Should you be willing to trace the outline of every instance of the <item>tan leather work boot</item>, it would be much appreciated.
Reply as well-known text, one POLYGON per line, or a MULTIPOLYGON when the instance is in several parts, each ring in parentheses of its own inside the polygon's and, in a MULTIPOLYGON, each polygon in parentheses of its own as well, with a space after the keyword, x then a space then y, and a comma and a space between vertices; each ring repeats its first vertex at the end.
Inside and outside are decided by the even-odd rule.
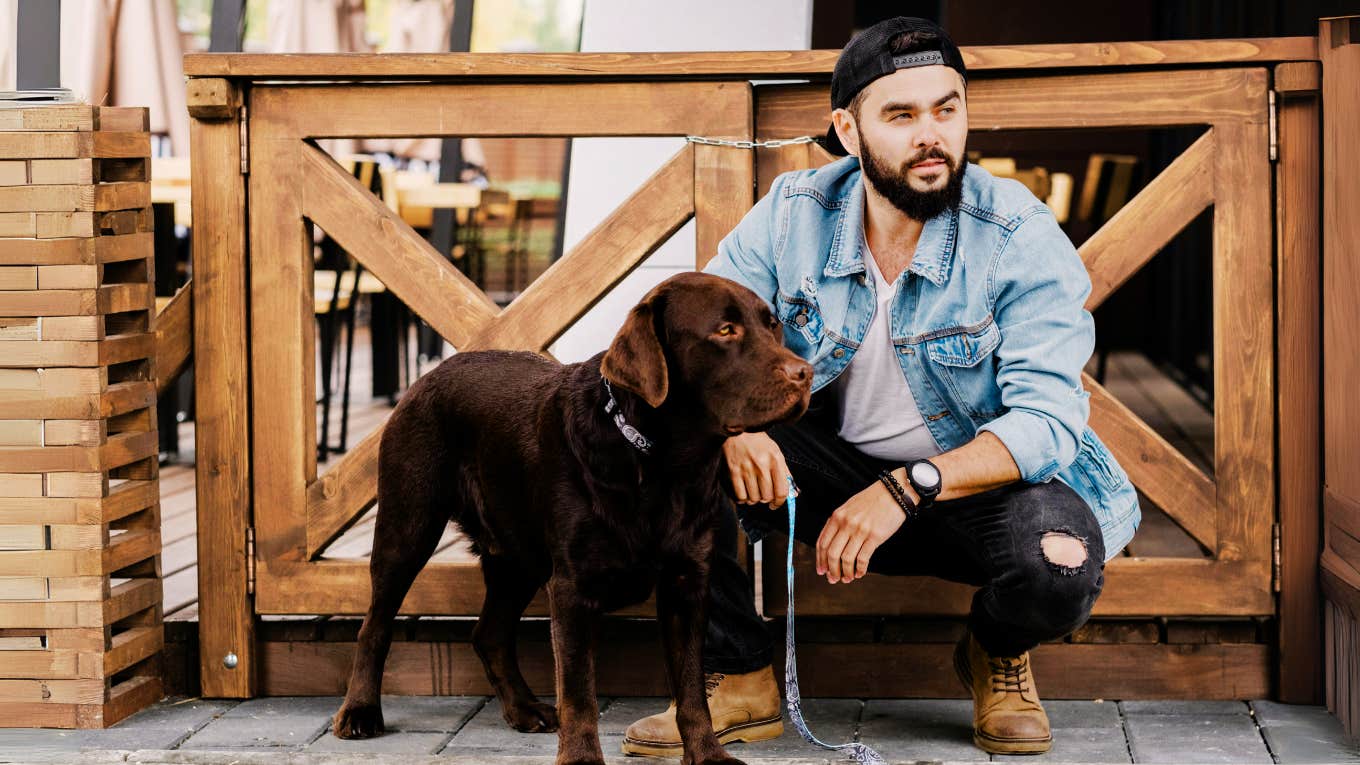
MULTIPOLYGON (((715 732, 720 743, 725 744, 735 741, 754 742, 775 738, 783 733, 781 697, 770 666, 753 672, 744 674, 707 673, 705 677, 705 688, 715 732)), ((683 749, 676 721, 676 705, 673 699, 666 711, 636 721, 627 729, 622 748, 623 754, 680 757, 683 749)))
POLYGON ((1049 721, 1039 699, 1030 670, 1028 651, 1017 657, 990 657, 969 631, 959 642, 954 653, 955 668, 964 685, 970 690, 974 701, 974 744, 983 750, 995 754, 1037 754, 1047 752, 1051 747, 1052 739, 1049 721))

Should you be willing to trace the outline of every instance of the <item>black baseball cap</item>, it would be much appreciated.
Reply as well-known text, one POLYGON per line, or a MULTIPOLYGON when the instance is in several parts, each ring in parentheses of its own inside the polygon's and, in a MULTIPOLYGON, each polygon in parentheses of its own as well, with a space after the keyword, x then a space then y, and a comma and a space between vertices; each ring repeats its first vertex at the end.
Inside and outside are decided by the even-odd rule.
MULTIPOLYGON (((954 69, 967 81, 966 67, 959 49, 940 26, 927 19, 903 16, 882 21, 860 32, 845 46, 834 68, 831 86, 831 109, 847 108, 856 95, 876 79, 891 74, 899 69, 932 65, 944 65, 954 69), (890 47, 892 39, 907 32, 930 32, 939 40, 910 53, 893 54, 890 47)), ((833 122, 821 144, 830 153, 843 156, 848 154, 836 133, 833 122)))

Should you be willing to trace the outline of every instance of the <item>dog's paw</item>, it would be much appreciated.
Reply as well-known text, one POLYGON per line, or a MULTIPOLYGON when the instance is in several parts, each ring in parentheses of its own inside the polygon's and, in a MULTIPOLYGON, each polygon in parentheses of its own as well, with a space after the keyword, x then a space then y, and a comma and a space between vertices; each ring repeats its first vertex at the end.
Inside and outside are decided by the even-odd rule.
POLYGON ((334 715, 332 728, 334 736, 341 739, 361 739, 373 737, 384 733, 385 729, 381 707, 377 705, 350 706, 345 705, 334 715))
POLYGON ((554 705, 535 701, 511 704, 505 708, 504 717, 508 724, 517 731, 529 733, 548 733, 557 731, 559 726, 558 716, 554 705))

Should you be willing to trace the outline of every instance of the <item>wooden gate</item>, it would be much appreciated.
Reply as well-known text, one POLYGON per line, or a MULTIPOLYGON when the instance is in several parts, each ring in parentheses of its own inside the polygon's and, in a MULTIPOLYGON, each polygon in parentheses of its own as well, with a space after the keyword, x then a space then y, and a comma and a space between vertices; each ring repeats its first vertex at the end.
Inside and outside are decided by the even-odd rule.
MULTIPOLYGON (((308 139, 334 137, 478 136, 699 135, 750 139, 752 90, 746 82, 711 83, 510 85, 264 86, 252 91, 249 124, 252 412, 254 447, 253 490, 255 513, 255 603, 258 613, 364 613, 369 605, 368 560, 318 560, 324 548, 376 500, 379 429, 366 437, 323 475, 316 475, 310 247, 303 219, 313 220, 458 350, 488 348, 542 351, 692 216, 697 219, 699 251, 710 251, 753 203, 750 152, 687 144, 600 225, 502 311, 421 237, 308 139)), ((421 572, 403 606, 403 613, 478 614, 482 600, 480 568, 475 564, 435 562, 421 572)), ((539 600, 529 613, 547 613, 539 600)))
MULTIPOLYGON (((1094 609, 1095 616, 1262 615, 1274 613, 1271 573, 1274 482, 1273 410, 1273 289, 1268 75, 1263 67, 982 80, 969 84, 970 132, 1056 128, 1124 128, 1206 126, 1204 133, 1079 248, 1094 285, 1086 307, 1092 311, 1206 209, 1213 209, 1215 467, 1212 479, 1088 375, 1082 380, 1090 396, 1090 422, 1141 492, 1210 553, 1206 558, 1114 558, 1107 567, 1106 586, 1094 609)), ((926 578, 910 580, 874 576, 871 586, 837 587, 816 576, 810 548, 799 546, 794 556, 803 560, 796 582, 803 614, 905 614, 960 615, 967 614, 973 588, 926 578)), ((761 90, 756 118, 761 138, 800 134, 826 121, 829 96, 824 85, 761 90)), ((761 174, 809 164, 820 151, 804 145, 782 149, 761 174)), ((781 571, 771 569, 764 584, 774 593, 783 592, 781 571)))
MULTIPOLYGON (((837 51, 731 54, 356 57, 204 55, 186 58, 194 133, 195 359, 197 372, 202 674, 204 696, 249 696, 255 689, 254 621, 257 614, 359 614, 368 606, 367 560, 321 560, 323 549, 375 502, 378 432, 370 435, 322 475, 317 475, 309 221, 321 227, 457 349, 516 348, 540 352, 690 218, 696 219, 698 268, 780 170, 816 164, 815 148, 752 150, 686 144, 597 228, 502 311, 317 146, 314 139, 437 136, 700 136, 767 139, 819 133, 828 122, 825 84, 750 86, 750 78, 827 76, 837 51)), ((1111 562, 1097 616, 1268 615, 1275 613, 1271 560, 1276 501, 1272 218, 1270 70, 1246 63, 1315 57, 1312 37, 1279 40, 980 49, 966 51, 976 75, 969 88, 971 130, 1202 126, 1204 133, 1080 250, 1095 283, 1089 307, 1095 307, 1204 210, 1213 208, 1215 471, 1211 479, 1091 379, 1092 423, 1142 491, 1208 552, 1201 558, 1122 558, 1111 562), (1235 62, 1226 68, 988 78, 986 69, 1086 67, 1148 60, 1159 64, 1235 62)), ((969 591, 933 580, 870 581, 831 591, 803 566, 799 586, 804 614, 963 614, 969 591)), ((483 597, 475 565, 434 563, 421 574, 403 605, 403 613, 477 614, 483 597)), ((766 603, 779 603, 783 585, 777 575, 766 580, 766 603)))

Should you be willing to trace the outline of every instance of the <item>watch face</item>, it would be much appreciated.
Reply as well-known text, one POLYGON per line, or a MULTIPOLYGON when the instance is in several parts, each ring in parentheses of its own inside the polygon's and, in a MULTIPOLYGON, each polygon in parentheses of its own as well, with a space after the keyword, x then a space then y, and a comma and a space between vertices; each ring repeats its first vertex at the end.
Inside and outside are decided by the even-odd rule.
POLYGON ((926 462, 919 462, 912 465, 911 469, 911 481, 922 488, 928 490, 938 487, 940 483, 941 479, 938 469, 933 464, 926 462))

